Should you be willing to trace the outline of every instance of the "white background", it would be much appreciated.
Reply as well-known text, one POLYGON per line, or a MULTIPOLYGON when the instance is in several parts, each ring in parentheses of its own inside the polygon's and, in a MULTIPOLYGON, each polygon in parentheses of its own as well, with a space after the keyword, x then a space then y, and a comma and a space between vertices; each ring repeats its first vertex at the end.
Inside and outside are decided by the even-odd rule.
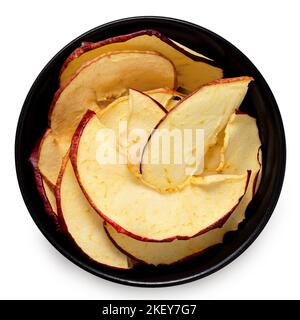
POLYGON ((198 1, 126 1, 28 1, 0 1, 0 31, 1 37, 0 64, 0 91, 1 117, 0 132, 1 146, 0 187, 1 191, 0 250, 0 298, 5 299, 188 299, 239 299, 300 298, 300 260, 299 237, 300 232, 299 187, 299 152, 300 80, 299 11, 296 6, 298 1, 198 1), (18 188, 14 164, 14 145, 15 131, 20 110, 29 88, 40 71, 56 52, 75 37, 92 28, 115 19, 138 15, 155 15, 168 16, 187 20, 203 26, 219 34, 234 44, 250 58, 262 73, 273 91, 281 111, 286 131, 288 158, 285 182, 281 196, 273 216, 260 236, 245 253, 227 267, 209 277, 189 284, 168 288, 152 289, 129 287, 108 282, 85 272, 64 258, 43 236, 35 225, 27 211, 18 188))

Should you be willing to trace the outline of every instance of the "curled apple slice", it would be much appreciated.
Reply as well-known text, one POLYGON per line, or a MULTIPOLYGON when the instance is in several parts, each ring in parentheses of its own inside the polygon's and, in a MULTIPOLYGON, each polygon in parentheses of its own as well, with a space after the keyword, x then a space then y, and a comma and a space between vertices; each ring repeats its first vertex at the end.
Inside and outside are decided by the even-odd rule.
POLYGON ((238 225, 245 217, 245 211, 255 192, 258 185, 257 180, 261 167, 260 151, 261 143, 258 130, 255 119, 246 114, 233 114, 230 119, 226 127, 225 132, 224 144, 222 150, 221 162, 217 170, 221 173, 226 174, 239 174, 244 171, 245 168, 251 169, 252 173, 249 184, 252 187, 248 189, 245 195, 234 213, 227 222, 225 228, 231 230, 236 229, 238 225))
POLYGON ((57 214, 57 210, 55 194, 53 189, 43 178, 43 188, 44 186, 45 196, 46 196, 48 201, 51 208, 51 210, 56 216, 57 214))
POLYGON ((223 130, 218 134, 217 138, 217 142, 208 149, 205 155, 204 160, 204 170, 205 174, 209 174, 208 173, 212 174, 214 172, 215 174, 218 168, 219 168, 222 156, 222 149, 224 142, 224 130, 223 130))
POLYGON ((58 183, 56 189, 56 194, 58 209, 58 213, 62 226, 83 253, 87 255, 91 259, 97 262, 108 266, 117 268, 128 269, 129 267, 127 256, 121 253, 111 242, 108 238, 105 232, 102 219, 92 208, 84 196, 78 184, 70 161, 67 161, 63 166, 59 176, 58 183))
POLYGON ((185 51, 193 55, 194 56, 201 57, 209 60, 213 62, 213 60, 206 56, 189 48, 178 42, 172 39, 168 39, 170 40, 176 45, 185 51))
MULTIPOLYGON (((260 170, 260 162, 257 156, 260 154, 260 141, 255 120, 247 115, 238 115, 232 116, 226 128, 226 144, 225 146, 223 164, 231 173, 241 173, 250 168, 252 172, 246 193, 237 207, 229 218, 221 228, 212 230, 202 235, 186 240, 176 240, 172 242, 154 243, 139 241, 117 231, 109 224, 105 225, 106 231, 113 242, 119 249, 135 259, 145 263, 155 265, 176 263, 202 253, 208 248, 216 244, 221 243, 226 232, 236 230, 239 224, 244 218, 244 213, 253 196, 253 191, 255 187, 255 178, 260 170)), ((201 183, 202 178, 198 177, 192 179, 196 179, 196 183, 201 183)))
MULTIPOLYGON (((104 126, 112 129, 117 131, 120 121, 129 121, 130 113, 131 115, 132 110, 129 104, 129 96, 124 96, 115 100, 104 109, 102 113, 98 116, 101 122, 104 126)), ((174 90, 166 88, 153 89, 155 90, 145 91, 144 94, 145 94, 153 99, 160 105, 165 109, 173 99, 177 101, 182 98, 182 95, 174 90)))
MULTIPOLYGON (((102 113, 98 116, 102 124, 106 127, 112 129, 116 132, 119 144, 120 144, 127 149, 128 145, 128 136, 127 138, 128 131, 132 129, 133 121, 135 116, 130 120, 132 112, 136 113, 136 108, 133 109, 129 102, 129 96, 125 96, 117 99, 109 105, 106 108, 102 113), (127 128, 130 126, 132 128, 127 128)), ((141 96, 148 101, 148 109, 148 113, 152 114, 154 112, 165 115, 166 112, 165 107, 169 104, 171 100, 176 99, 180 99, 181 95, 177 92, 173 90, 169 89, 162 88, 144 92, 144 94, 140 93, 141 96)), ((151 129, 147 131, 148 134, 147 139, 150 134, 151 130, 156 123, 158 122, 157 118, 151 120, 151 116, 149 119, 149 115, 145 110, 139 114, 146 121, 152 121, 151 129)), ((139 167, 140 159, 138 165, 134 166, 137 174, 139 173, 139 167)), ((138 108, 143 108, 143 102, 142 105, 138 105, 138 108)), ((135 126, 137 129, 144 128, 144 127, 135 126)))
POLYGON ((175 69, 170 61, 158 54, 153 52, 124 51, 122 52, 106 53, 83 65, 57 92, 54 97, 49 117, 51 130, 51 134, 46 136, 46 140, 43 144, 40 166, 42 172, 49 181, 54 185, 61 163, 61 159, 65 155, 69 148, 72 136, 77 126, 87 109, 91 109, 99 114, 102 112, 97 103, 103 101, 122 95, 131 87, 143 90, 148 90, 163 87, 174 87, 176 80, 175 69))
POLYGON ((38 166, 41 173, 46 181, 54 188, 62 163, 62 159, 65 154, 66 147, 61 144, 56 136, 52 133, 51 129, 47 129, 40 143, 39 149, 38 162, 38 166))
POLYGON ((143 91, 163 87, 168 87, 173 88, 176 84, 176 74, 173 64, 168 60, 162 56, 154 52, 130 51, 123 51, 103 54, 83 65, 61 89, 56 93, 50 114, 50 126, 54 134, 67 144, 71 141, 72 136, 77 126, 87 109, 98 111, 97 101, 104 101, 109 98, 122 96, 130 88, 134 88, 143 91))
POLYGON ((208 248, 216 244, 221 243, 224 235, 220 228, 214 229, 202 235, 186 240, 175 240, 171 242, 146 242, 138 240, 119 232, 109 224, 106 222, 105 227, 106 231, 110 239, 119 250, 130 257, 140 262, 152 265, 169 265, 181 262, 204 252, 208 248))
MULTIPOLYGON (((47 129, 40 143, 38 166, 40 171, 47 182, 54 188, 61 166, 63 158, 69 146, 68 144, 64 145, 62 140, 53 134, 51 129, 47 129)), ((119 125, 120 121, 128 121, 130 110, 128 100, 128 95, 117 99, 107 106, 101 113, 97 112, 103 124, 107 127, 116 130, 119 125)), ((145 92, 148 94, 148 95, 160 103, 165 107, 173 98, 181 96, 175 90, 161 88, 145 92)))
POLYGON ((33 170, 34 177, 38 193, 39 193, 45 210, 48 215, 53 219, 56 224, 58 224, 57 215, 56 201, 52 187, 53 186, 49 186, 49 184, 43 177, 40 171, 38 166, 40 143, 38 143, 35 147, 33 151, 30 156, 29 161, 31 163, 33 170))
POLYGON ((130 173, 126 164, 120 164, 116 162, 104 162, 106 155, 116 154, 115 160, 118 156, 116 147, 107 142, 105 127, 101 124, 94 112, 88 111, 82 120, 73 137, 70 156, 78 181, 88 200, 93 207, 104 219, 115 227, 120 232, 125 233, 137 239, 152 241, 171 241, 175 239, 187 239, 223 225, 239 202, 247 189, 249 174, 245 173, 241 175, 225 175, 222 179, 218 178, 214 183, 203 183, 199 185, 189 185, 178 193, 163 194, 147 187, 130 173))
POLYGON ((187 182, 189 177, 196 173, 199 174, 203 171, 203 162, 200 158, 205 154, 209 147, 216 143, 216 139, 218 134, 226 125, 230 117, 240 105, 246 94, 251 77, 238 77, 218 80, 203 86, 177 104, 160 122, 156 127, 146 145, 143 154, 141 164, 141 172, 143 180, 154 188, 163 192, 168 191, 175 191, 183 187, 187 182), (180 150, 174 152, 174 144, 170 147, 166 147, 166 142, 175 133, 180 137, 185 137, 185 133, 189 130, 192 136, 186 144, 187 139, 184 139, 180 150), (198 129, 202 129, 204 139, 197 138, 198 129), (174 154, 180 154, 180 159, 174 159, 174 154), (197 154, 202 151, 202 155, 197 154))
POLYGON ((128 96, 124 96, 115 100, 110 104, 107 107, 98 117, 103 125, 108 128, 110 128, 117 132, 119 128, 120 122, 126 121, 127 122, 129 118, 131 111, 129 107, 128 96))
POLYGON ((153 129, 162 118, 166 115, 167 111, 163 106, 159 104, 153 99, 149 96, 136 90, 130 89, 129 94, 129 106, 131 111, 128 123, 127 151, 128 167, 133 174, 139 175, 142 152, 153 129))
MULTIPOLYGON (((88 61, 105 53, 114 51, 133 50, 146 50, 155 51, 160 53, 172 62, 175 66, 178 77, 178 86, 190 91, 194 90, 198 86, 213 80, 219 79, 223 77, 223 72, 221 68, 216 67, 216 63, 210 59, 183 46, 169 39, 157 31, 153 30, 144 30, 134 33, 115 37, 94 43, 84 43, 81 47, 77 49, 68 57, 63 66, 60 77, 60 82, 62 83, 71 77, 81 65, 88 61)), ((143 90, 140 87, 135 89, 143 90)))

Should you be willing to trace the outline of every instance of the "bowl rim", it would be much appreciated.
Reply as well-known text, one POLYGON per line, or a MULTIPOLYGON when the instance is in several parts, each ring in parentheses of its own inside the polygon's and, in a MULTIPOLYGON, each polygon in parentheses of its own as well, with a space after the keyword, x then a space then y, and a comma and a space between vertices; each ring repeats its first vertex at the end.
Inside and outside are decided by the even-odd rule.
POLYGON ((259 235, 269 220, 274 210, 280 195, 284 179, 286 164, 286 145, 285 132, 280 112, 277 103, 273 94, 265 79, 249 58, 230 42, 217 34, 199 25, 180 19, 162 16, 133 16, 112 21, 98 26, 80 35, 63 47, 59 52, 55 54, 40 72, 34 81, 24 101, 19 117, 15 137, 15 165, 18 183, 25 204, 32 218, 39 229, 45 237, 62 255, 75 264, 86 271, 104 279, 112 281, 119 284, 142 287, 164 287, 183 284, 203 278, 217 271, 226 266, 242 254, 255 240, 259 235), (41 79, 47 72, 47 70, 59 56, 83 38, 102 29, 119 24, 125 24, 130 21, 138 21, 138 20, 171 22, 190 27, 206 33, 213 38, 217 38, 242 56, 247 62, 251 64, 256 73, 260 76, 260 84, 267 93, 272 105, 272 110, 276 115, 281 140, 279 141, 282 152, 281 157, 281 165, 279 169, 277 182, 267 209, 254 230, 248 238, 231 254, 218 263, 207 269, 189 276, 179 278, 175 280, 157 281, 150 282, 123 278, 100 271, 86 264, 75 257, 55 240, 45 226, 41 223, 33 212, 35 211, 28 198, 26 184, 22 176, 22 171, 20 145, 21 134, 23 130, 25 117, 28 111, 31 99, 34 94, 41 79))

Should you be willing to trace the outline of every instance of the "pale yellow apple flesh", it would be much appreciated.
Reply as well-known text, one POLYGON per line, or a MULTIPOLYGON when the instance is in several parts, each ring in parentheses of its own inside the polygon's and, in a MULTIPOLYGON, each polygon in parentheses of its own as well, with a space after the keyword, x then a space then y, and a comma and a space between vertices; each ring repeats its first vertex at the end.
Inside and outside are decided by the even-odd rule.
POLYGON ((49 185, 45 179, 43 179, 43 186, 45 193, 46 196, 48 200, 51 207, 53 213, 57 215, 57 210, 55 194, 53 189, 51 185, 50 187, 49 185))
MULTIPOLYGON (((116 131, 119 127, 119 123, 122 121, 129 121, 129 118, 132 111, 129 102, 129 97, 130 96, 126 95, 115 100, 105 108, 101 114, 96 113, 101 122, 105 127, 110 128, 116 131)), ((172 99, 176 97, 181 97, 180 93, 170 89, 161 88, 143 92, 145 94, 153 99, 163 107, 167 109, 167 107, 172 99)))
MULTIPOLYGON (((112 241, 124 252, 138 260, 145 263, 154 265, 165 264, 172 264, 189 258, 203 252, 208 248, 214 245, 222 242, 225 233, 237 229, 239 224, 244 218, 244 213, 253 195, 253 189, 255 186, 255 177, 260 170, 260 164, 257 160, 257 156, 260 149, 260 141, 256 125, 255 120, 247 115, 237 115, 232 117, 230 122, 226 128, 226 136, 227 146, 225 151, 224 164, 225 167, 230 164, 231 171, 237 173, 249 169, 254 173, 251 175, 248 188, 245 195, 233 213, 221 228, 215 229, 194 238, 186 240, 176 240, 172 242, 167 242, 155 243, 139 241, 122 233, 118 233, 111 225, 106 224, 105 227, 112 241), (242 161, 237 157, 230 157, 231 149, 237 148, 242 161)), ((196 177, 194 183, 203 183, 203 178, 196 177)))
MULTIPOLYGON (((79 48, 73 53, 61 74, 60 81, 62 83, 66 81, 86 62, 108 52, 128 50, 154 51, 158 52, 168 59, 174 64, 178 78, 178 86, 190 91, 194 90, 198 86, 213 80, 219 79, 223 77, 223 70, 212 65, 211 60, 198 53, 196 54, 191 49, 187 52, 185 47, 169 40, 156 32, 153 34, 142 34, 138 33, 105 40, 98 43, 86 44, 85 48, 79 48)), ((146 90, 141 88, 135 88, 141 90, 146 90)), ((163 74, 163 70, 161 70, 161 74, 163 74)))
POLYGON ((115 247, 108 238, 103 226, 103 220, 92 208, 82 192, 78 184, 70 161, 68 161, 62 168, 56 189, 56 195, 58 206, 58 215, 62 222, 62 227, 65 227, 66 231, 83 253, 96 262, 112 267, 125 269, 129 268, 128 258, 115 247))
POLYGON ((166 115, 167 111, 164 107, 160 105, 153 99, 151 97, 136 90, 131 89, 129 92, 129 107, 131 111, 128 123, 127 152, 128 168, 134 175, 139 175, 142 152, 153 129, 160 120, 166 115))
POLYGON ((160 55, 152 52, 127 51, 104 54, 87 63, 80 68, 72 78, 59 89, 54 98, 49 118, 50 122, 51 132, 46 138, 42 146, 41 152, 40 169, 44 176, 54 185, 56 181, 62 158, 68 151, 73 133, 85 112, 89 109, 94 110, 98 115, 102 112, 97 103, 122 95, 127 92, 129 88, 136 88, 142 90, 148 90, 163 87, 167 87, 174 88, 176 81, 176 77, 175 70, 171 62, 160 55))
POLYGON ((102 124, 106 127, 114 130, 117 134, 118 143, 126 149, 125 153, 130 153, 134 152, 135 157, 139 153, 138 158, 134 161, 130 161, 131 156, 128 157, 128 167, 134 175, 139 176, 139 169, 142 150, 147 141, 134 140, 133 134, 128 140, 127 134, 131 132, 134 129, 143 130, 146 134, 146 138, 147 140, 153 128, 158 122, 167 112, 166 108, 169 106, 171 101, 176 98, 176 103, 182 96, 174 90, 162 88, 141 93, 134 89, 130 89, 131 95, 118 98, 105 109, 102 114, 98 116, 102 124), (125 127, 120 125, 122 121, 125 127))
POLYGON ((207 151, 204 158, 204 171, 203 173, 207 174, 216 173, 221 161, 221 154, 224 141, 224 130, 222 130, 217 136, 217 140, 215 144, 210 147, 207 151))
MULTIPOLYGON (((63 158, 70 145, 68 144, 64 144, 64 139, 60 139, 52 133, 52 129, 47 129, 40 143, 38 167, 44 178, 54 187, 60 170, 63 158)), ((107 127, 116 130, 119 125, 120 121, 128 121, 130 112, 128 101, 128 95, 115 100, 111 103, 102 111, 97 109, 97 114, 101 120, 102 123, 107 127)), ((166 107, 171 100, 176 96, 180 96, 175 90, 161 88, 149 91, 146 91, 147 94, 165 107, 166 107)))
POLYGON ((211 230, 204 234, 187 240, 175 240, 171 242, 150 242, 140 241, 119 232, 109 224, 106 222, 105 227, 110 238, 117 247, 129 256, 138 261, 144 263, 157 266, 158 265, 169 265, 183 261, 203 252, 208 248, 214 245, 222 242, 224 234, 219 228, 211 230))
POLYGON ((120 122, 127 122, 129 118, 131 111, 129 107, 128 96, 126 95, 115 100, 105 108, 103 112, 99 115, 98 116, 99 119, 104 126, 113 130, 118 133, 120 122))
POLYGON ((68 144, 71 140, 73 134, 83 115, 88 109, 98 111, 97 101, 104 101, 108 99, 115 98, 125 94, 129 88, 133 88, 143 91, 164 87, 168 87, 173 88, 176 84, 176 74, 173 64, 168 60, 159 54, 152 52, 130 51, 122 51, 103 54, 83 65, 60 91, 54 101, 50 115, 50 126, 54 134, 61 140, 68 144))
POLYGON ((252 173, 249 185, 253 187, 248 189, 246 193, 238 207, 228 221, 225 226, 231 230, 236 229, 238 225, 245 217, 245 211, 254 194, 259 183, 257 180, 261 167, 261 158, 259 160, 261 143, 258 130, 255 119, 246 114, 233 114, 228 123, 225 130, 224 144, 222 150, 222 159, 218 169, 219 172, 225 174, 240 174, 246 168, 252 169, 252 173))
POLYGON ((190 176, 196 173, 200 174, 202 170, 197 164, 193 167, 189 162, 189 160, 195 150, 199 149, 202 141, 194 138, 190 147, 182 151, 184 158, 188 161, 182 161, 179 164, 174 161, 168 163, 162 159, 171 159, 175 151, 171 148, 165 148, 162 144, 164 140, 159 137, 163 132, 167 137, 167 134, 178 129, 183 137, 185 129, 190 129, 194 136, 198 129, 203 129, 204 135, 204 143, 203 149, 204 155, 209 148, 216 143, 217 136, 221 130, 225 127, 230 117, 240 105, 244 98, 247 92, 249 82, 254 79, 247 77, 235 78, 222 79, 203 86, 177 104, 156 127, 156 131, 151 136, 144 150, 141 163, 141 169, 142 179, 157 190, 164 192, 167 191, 176 191, 186 184, 190 176))
POLYGON ((54 187, 44 178, 39 169, 38 165, 40 150, 40 146, 41 142, 39 142, 34 148, 29 158, 29 161, 32 167, 37 190, 42 200, 45 212, 52 218, 56 225, 58 224, 57 214, 56 201, 54 194, 54 187))
POLYGON ((97 137, 104 127, 100 122, 94 112, 89 111, 82 120, 73 137, 70 156, 78 181, 86 196, 93 207, 103 218, 114 226, 119 231, 138 239, 154 241, 170 241, 177 238, 186 239, 205 232, 224 224, 244 194, 247 188, 249 174, 245 172, 241 175, 225 175, 221 180, 219 176, 212 184, 209 176, 209 183, 204 182, 199 185, 189 185, 181 191, 176 193, 162 194, 146 186, 129 171, 126 164, 105 164, 99 163, 97 156, 98 151, 106 153, 117 152, 116 150, 110 150, 111 146, 107 144, 99 144, 97 137))
POLYGON ((56 181, 62 164, 62 159, 66 152, 66 148, 60 143, 58 138, 53 134, 51 129, 47 129, 40 143, 39 149, 39 153, 38 166, 40 171, 43 176, 53 187, 56 185, 56 181))
POLYGON ((192 54, 193 55, 207 59, 213 61, 213 60, 206 56, 189 48, 178 42, 172 39, 170 39, 171 41, 179 47, 183 49, 185 51, 192 54))

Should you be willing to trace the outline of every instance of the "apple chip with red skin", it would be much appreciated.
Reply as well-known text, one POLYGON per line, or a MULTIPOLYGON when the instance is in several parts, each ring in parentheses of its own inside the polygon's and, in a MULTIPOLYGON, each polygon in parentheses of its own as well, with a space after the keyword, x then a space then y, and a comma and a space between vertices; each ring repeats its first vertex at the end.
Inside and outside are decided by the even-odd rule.
POLYGON ((53 133, 51 129, 47 129, 41 140, 39 148, 38 157, 38 167, 45 180, 54 188, 55 187, 59 172, 62 164, 62 160, 68 147, 63 145, 59 140, 53 133))
POLYGON ((171 241, 175 239, 187 239, 220 226, 226 221, 243 196, 247 188, 249 175, 246 171, 241 175, 218 175, 205 179, 197 185, 189 185, 179 192, 166 194, 160 193, 146 186, 129 171, 126 164, 112 163, 100 163, 97 153, 110 154, 117 153, 117 149, 108 143, 98 142, 99 135, 105 127, 101 123, 94 112, 89 111, 83 118, 74 135, 71 147, 70 158, 79 183, 91 205, 102 217, 119 231, 137 239, 151 241, 171 241))
POLYGON ((196 52, 191 50, 180 44, 167 38, 159 32, 154 30, 143 30, 134 33, 115 37, 94 43, 83 43, 81 47, 76 49, 66 60, 62 68, 59 82, 63 83, 69 79, 82 65, 88 61, 108 52, 129 50, 152 51, 158 52, 168 59, 174 64, 178 78, 178 87, 183 88, 189 92, 201 85, 206 83, 223 77, 223 70, 217 66, 214 61, 196 52))
POLYGON ((57 214, 56 201, 53 189, 53 187, 49 185, 49 184, 43 177, 39 169, 38 164, 40 149, 40 145, 41 141, 36 144, 30 156, 29 161, 32 167, 37 190, 40 196, 43 203, 44 208, 46 212, 54 221, 58 226, 57 214))
POLYGON ((142 155, 143 150, 151 133, 153 129, 160 120, 167 114, 167 110, 161 105, 156 101, 149 96, 140 92, 136 90, 131 89, 129 92, 129 104, 131 112, 128 121, 128 125, 127 129, 128 133, 127 140, 127 154, 128 168, 134 175, 139 176, 140 170, 140 166, 142 155))
POLYGON ((173 64, 168 60, 162 56, 154 52, 138 51, 123 51, 121 52, 112 52, 103 54, 92 60, 87 62, 61 87, 55 96, 49 118, 50 126, 54 134, 63 142, 67 145, 69 145, 74 132, 82 117, 88 109, 93 110, 97 112, 99 108, 97 102, 113 98, 117 98, 126 93, 129 88, 134 88, 142 91, 165 87, 174 88, 176 85, 176 74, 173 64))
POLYGON ((255 118, 243 113, 236 113, 231 116, 225 130, 225 134, 224 143, 221 154, 221 162, 217 170, 223 174, 240 174, 245 167, 251 169, 252 173, 249 184, 250 187, 247 191, 240 204, 226 224, 225 228, 231 230, 235 230, 240 222, 244 220, 245 216, 245 212, 259 185, 258 177, 261 171, 261 143, 258 129, 255 118))
MULTIPOLYGON (((59 139, 52 131, 51 129, 47 129, 42 138, 39 146, 38 161, 38 167, 43 177, 51 187, 53 190, 61 167, 63 158, 70 145, 68 144, 64 144, 63 139, 59 139)), ((97 110, 98 117, 100 118, 102 123, 107 127, 116 130, 118 129, 120 121, 128 121, 131 111, 129 105, 128 96, 124 96, 115 100, 111 103, 103 110, 97 110)), ((161 88, 144 92, 160 104, 165 108, 173 106, 175 101, 179 101, 183 96, 177 92, 171 89, 161 88)))
POLYGON ((62 228, 71 238, 80 250, 91 259, 101 264, 115 268, 126 269, 130 268, 129 262, 127 256, 120 252, 111 242, 107 236, 103 226, 103 220, 92 208, 82 192, 78 184, 71 164, 69 160, 65 159, 64 163, 61 169, 56 188, 56 195, 58 210, 58 214, 62 228))
POLYGON ((192 175, 199 174, 204 170, 201 167, 202 162, 191 164, 190 161, 194 157, 198 160, 201 155, 192 156, 195 150, 201 150, 202 143, 204 143, 203 147, 204 155, 211 146, 216 143, 217 136, 226 125, 230 117, 242 102, 247 92, 249 82, 253 80, 251 77, 240 77, 238 78, 230 78, 218 80, 203 86, 198 89, 193 93, 182 100, 159 122, 147 143, 144 150, 141 162, 140 171, 143 180, 152 187, 162 192, 182 189, 192 175), (204 133, 204 142, 200 139, 194 138, 188 149, 182 147, 183 161, 178 162, 172 161, 166 161, 163 159, 171 159, 174 154, 174 148, 166 148, 163 144, 172 132, 176 132, 180 131, 182 138, 188 128, 196 138, 197 130, 202 129, 204 133))
MULTIPOLYGON (((246 193, 237 207, 229 218, 222 227, 209 231, 202 235, 186 240, 176 240, 172 242, 151 243, 139 241, 119 232, 109 224, 105 224, 106 230, 110 238, 121 251, 141 262, 148 264, 155 265, 165 264, 170 265, 188 259, 193 256, 203 253, 207 249, 212 246, 221 243, 226 232, 236 230, 240 222, 245 218, 244 213, 249 203, 254 195, 253 191, 257 188, 256 179, 257 175, 261 168, 260 162, 257 156, 260 150, 260 141, 255 119, 245 114, 238 114, 232 116, 225 130, 225 143, 222 150, 223 154, 222 170, 226 173, 240 173, 249 168, 252 172, 246 193)), ((201 183, 202 177, 194 177, 192 183, 201 183)))
MULTIPOLYGON (((129 102, 129 96, 127 95, 116 99, 105 108, 101 114, 97 114, 102 124, 106 127, 118 131, 120 123, 121 121, 128 122, 132 112, 132 108, 129 102)), ((160 109, 163 110, 164 114, 167 112, 168 108, 171 108, 174 103, 173 101, 180 101, 184 96, 174 90, 170 89, 162 88, 152 90, 141 93, 151 98, 155 100, 156 104, 154 108, 159 106, 160 109)), ((137 91, 138 90, 130 89, 133 91, 137 91)))
MULTIPOLYGON (((129 88, 134 88, 143 91, 166 87, 173 89, 176 85, 176 75, 174 67, 172 63, 158 53, 146 51, 123 51, 121 52, 110 52, 99 56, 81 66, 72 77, 59 88, 54 97, 49 116, 49 125, 51 128, 44 137, 41 150, 39 164, 40 169, 45 178, 53 185, 55 185, 62 159, 65 155, 70 146, 71 139, 79 122, 84 114, 88 109, 93 109, 99 116, 102 112, 99 103, 118 97, 127 93, 129 88)), ((171 100, 172 94, 164 92, 153 92, 152 94, 161 99, 166 99, 166 94, 171 100)))

